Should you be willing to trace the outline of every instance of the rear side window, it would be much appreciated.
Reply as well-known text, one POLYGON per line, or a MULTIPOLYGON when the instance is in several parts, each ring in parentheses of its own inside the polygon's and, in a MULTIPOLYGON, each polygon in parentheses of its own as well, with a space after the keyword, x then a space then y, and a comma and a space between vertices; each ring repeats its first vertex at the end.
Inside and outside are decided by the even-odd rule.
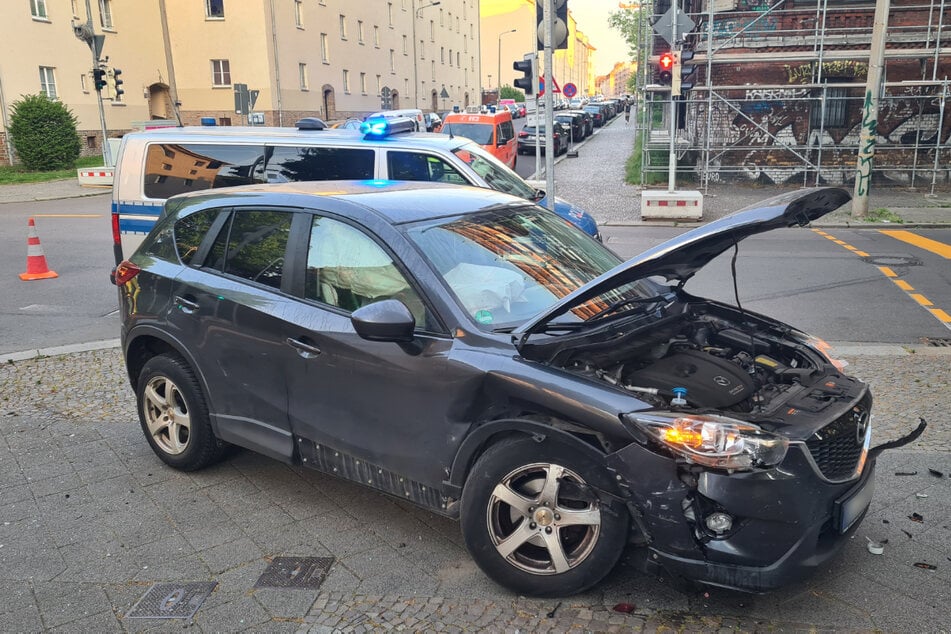
POLYGON ((442 182, 457 184, 468 184, 464 177, 451 165, 439 157, 415 152, 395 151, 388 151, 387 158, 388 177, 393 180, 442 182))
POLYGON ((259 182, 275 183, 284 182, 337 180, 359 180, 372 179, 374 175, 375 150, 370 149, 341 148, 327 147, 303 147, 269 146, 266 151, 266 161, 254 178, 259 182))
POLYGON ((504 121, 499 124, 498 139, 500 143, 506 143, 515 137, 515 133, 513 123, 510 121, 504 121))
POLYGON ((209 144, 154 144, 149 146, 146 155, 144 186, 144 195, 149 198, 163 199, 182 193, 216 188, 251 184, 255 182, 255 172, 264 160, 264 145, 244 144, 213 145, 209 144))
POLYGON ((220 271, 277 289, 281 287, 288 240, 293 214, 289 212, 277 211, 241 210, 234 212, 230 221, 216 239, 208 259, 209 266, 220 271))
POLYGON ((214 209, 209 209, 197 212, 180 219, 175 224, 174 232, 176 249, 181 262, 185 264, 190 264, 194 256, 220 210, 214 209))

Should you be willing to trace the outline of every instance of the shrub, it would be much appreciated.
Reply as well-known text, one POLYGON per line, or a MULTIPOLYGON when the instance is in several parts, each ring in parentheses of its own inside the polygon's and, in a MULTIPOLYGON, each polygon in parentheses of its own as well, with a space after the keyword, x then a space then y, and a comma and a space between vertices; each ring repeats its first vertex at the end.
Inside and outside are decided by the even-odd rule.
POLYGON ((77 119, 67 107, 61 103, 50 99, 42 94, 25 96, 12 104, 9 130, 10 140, 20 160, 27 169, 39 171, 72 168, 81 152, 81 141, 77 133, 77 119))

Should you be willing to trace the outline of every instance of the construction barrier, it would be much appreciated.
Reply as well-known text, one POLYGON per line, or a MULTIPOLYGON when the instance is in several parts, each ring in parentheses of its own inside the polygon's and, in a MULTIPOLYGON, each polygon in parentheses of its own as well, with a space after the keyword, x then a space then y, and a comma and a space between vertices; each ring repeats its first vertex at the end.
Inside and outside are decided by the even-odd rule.
POLYGON ((96 168, 81 168, 77 169, 78 181, 81 186, 100 187, 112 187, 114 176, 114 168, 110 167, 98 167, 96 168))
POLYGON ((35 226, 35 220, 31 217, 28 222, 28 235, 27 270, 19 275, 20 279, 25 281, 54 278, 58 277, 57 273, 49 269, 40 242, 35 226))

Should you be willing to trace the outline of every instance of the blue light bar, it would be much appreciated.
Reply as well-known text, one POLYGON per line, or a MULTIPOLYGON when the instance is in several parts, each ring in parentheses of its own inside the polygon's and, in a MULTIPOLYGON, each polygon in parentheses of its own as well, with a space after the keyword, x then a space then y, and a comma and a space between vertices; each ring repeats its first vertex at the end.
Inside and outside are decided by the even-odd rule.
POLYGON ((411 132, 416 130, 416 124, 413 119, 402 117, 387 118, 383 117, 376 117, 365 120, 360 127, 360 131, 368 138, 383 138, 392 134, 402 132, 411 132))

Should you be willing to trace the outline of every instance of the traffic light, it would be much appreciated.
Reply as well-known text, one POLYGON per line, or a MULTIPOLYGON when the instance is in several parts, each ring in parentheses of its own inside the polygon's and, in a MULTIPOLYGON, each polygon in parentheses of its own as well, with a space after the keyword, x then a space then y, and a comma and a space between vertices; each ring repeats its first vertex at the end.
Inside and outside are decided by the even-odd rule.
MULTIPOLYGON (((552 18, 553 25, 551 35, 551 45, 553 50, 567 49, 569 32, 568 19, 568 0, 552 0, 552 7, 554 14, 552 18)), ((536 19, 537 51, 544 51, 544 4, 546 0, 536 0, 536 19)))
POLYGON ((114 99, 120 99, 122 94, 125 92, 120 86, 124 83, 120 76, 123 72, 117 68, 111 71, 111 87, 112 95, 114 99))
POLYGON ((679 65, 680 87, 681 92, 685 92, 691 90, 694 85, 692 78, 697 69, 697 65, 684 63, 693 59, 695 54, 693 50, 684 48, 680 51, 679 58, 679 65))
POLYGON ((99 68, 98 67, 93 69, 94 83, 95 91, 100 92, 106 87, 106 83, 105 76, 106 72, 105 69, 99 68))
POLYGON ((673 75, 674 55, 672 52, 663 52, 658 59, 658 82, 663 85, 671 85, 673 75))
POLYGON ((529 53, 524 55, 522 61, 517 61, 513 62, 513 69, 524 74, 523 78, 516 78, 513 83, 514 87, 523 90, 526 95, 530 95, 534 94, 534 73, 533 64, 534 58, 533 54, 529 53))

